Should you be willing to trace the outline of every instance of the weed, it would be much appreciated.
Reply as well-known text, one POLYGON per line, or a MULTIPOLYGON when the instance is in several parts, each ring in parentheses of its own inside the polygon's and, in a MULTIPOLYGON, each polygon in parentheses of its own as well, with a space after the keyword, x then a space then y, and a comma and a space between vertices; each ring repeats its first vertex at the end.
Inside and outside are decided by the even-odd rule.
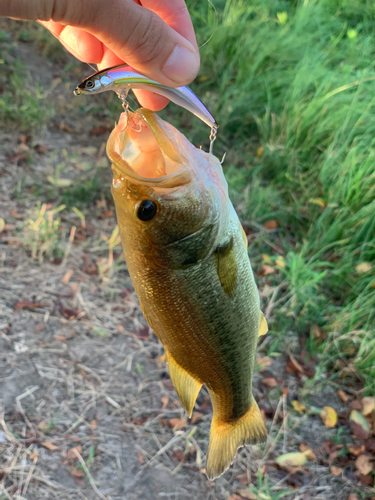
POLYGON ((54 209, 47 210, 47 205, 38 202, 36 206, 31 212, 30 216, 25 221, 20 232, 20 236, 23 246, 30 252, 33 259, 38 259, 41 264, 45 256, 48 257, 55 255, 59 257, 63 255, 62 244, 61 246, 62 237, 62 233, 60 229, 61 219, 54 216, 64 209, 66 205, 62 205, 54 209))

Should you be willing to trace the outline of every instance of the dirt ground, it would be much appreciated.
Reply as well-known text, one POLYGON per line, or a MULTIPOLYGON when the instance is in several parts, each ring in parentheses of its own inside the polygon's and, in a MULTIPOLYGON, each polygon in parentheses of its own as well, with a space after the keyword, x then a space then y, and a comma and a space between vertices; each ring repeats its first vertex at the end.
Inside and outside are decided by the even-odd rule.
MULTIPOLYGON (((311 406, 329 404, 340 414, 345 411, 334 387, 316 391, 313 384, 306 386, 307 376, 286 371, 288 360, 284 353, 267 359, 267 340, 262 341, 253 391, 267 420, 269 439, 266 445, 241 448, 233 465, 221 478, 213 482, 207 480, 204 470, 212 408, 205 388, 199 394, 192 420, 187 420, 171 383, 163 355, 163 348, 143 317, 119 247, 115 248, 115 263, 107 272, 108 248, 102 236, 110 237, 117 221, 110 200, 102 196, 84 208, 86 227, 82 228, 76 214, 71 209, 61 212, 65 252, 72 226, 78 228, 67 258, 31 259, 22 225, 37 201, 54 202, 43 192, 60 161, 67 163, 62 177, 78 182, 86 176, 90 164, 109 191, 111 172, 103 152, 108 132, 94 136, 89 134, 95 124, 79 113, 77 102, 71 93, 74 83, 57 81, 53 96, 56 114, 50 126, 34 131, 32 142, 17 132, 2 132, 0 139, 0 213, 7 226, 0 239, 0 499, 136 499, 185 498, 225 500, 252 482, 258 485, 259 498, 272 499, 280 492, 290 490, 289 499, 346 499, 351 492, 358 491, 358 480, 353 467, 344 474, 332 475, 331 465, 341 466, 337 454, 329 464, 327 459, 337 443, 337 429, 327 429, 317 415, 299 415, 291 410, 290 402, 299 398, 302 389, 311 406), (316 457, 303 466, 286 470, 277 466, 274 458, 283 453, 299 450, 301 443, 311 447, 316 457), (270 480, 257 483, 258 470, 270 480), (277 387, 263 379, 277 380, 277 387)), ((18 53, 42 74, 45 86, 53 84, 55 68, 25 47, 18 53)), ((273 290, 260 290, 265 308, 271 299, 273 290)), ((351 440, 350 431, 344 427, 339 438, 351 440)), ((369 499, 371 490, 362 490, 369 499)))

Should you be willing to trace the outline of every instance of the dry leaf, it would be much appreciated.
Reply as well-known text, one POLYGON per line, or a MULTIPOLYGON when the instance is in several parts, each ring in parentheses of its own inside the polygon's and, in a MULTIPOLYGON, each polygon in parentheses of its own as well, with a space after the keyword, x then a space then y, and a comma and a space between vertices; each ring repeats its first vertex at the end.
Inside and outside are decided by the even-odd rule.
POLYGON ((82 449, 82 447, 80 444, 79 446, 69 449, 66 454, 66 460, 70 460, 77 459, 77 454, 76 456, 75 450, 79 453, 81 453, 82 449))
POLYGON ((241 485, 249 485, 251 481, 250 482, 248 474, 249 473, 245 472, 244 473, 240 475, 237 477, 241 485))
POLYGON ((368 262, 364 262, 359 264, 355 267, 355 268, 358 274, 363 274, 368 272, 372 269, 372 265, 368 262))
POLYGON ((92 420, 90 424, 90 427, 91 431, 95 431, 97 426, 96 420, 92 420))
POLYGON ((296 400, 295 400, 291 403, 293 407, 298 413, 302 414, 306 411, 306 407, 303 404, 296 400))
POLYGON ((73 468, 71 472, 71 475, 76 478, 81 478, 85 476, 85 472, 79 469, 73 468))
POLYGON ((275 261, 275 264, 283 268, 287 267, 286 266, 286 265, 285 261, 283 257, 279 255, 275 261))
POLYGON ((368 422, 364 416, 357 410, 353 410, 350 414, 349 420, 353 433, 361 439, 367 439, 369 436, 371 431, 370 426, 368 422))
POLYGON ((276 458, 276 460, 277 464, 281 467, 295 467, 302 466, 307 460, 307 452, 293 452, 291 453, 287 453, 280 456, 276 458))
POLYGON ((73 269, 69 269, 61 280, 63 284, 68 284, 71 278, 74 273, 73 269))
POLYGON ((269 387, 277 387, 279 385, 277 381, 274 377, 270 377, 262 379, 262 382, 263 384, 268 386, 269 387))
POLYGON ((269 220, 263 224, 263 227, 269 230, 272 230, 277 228, 278 226, 278 222, 275 220, 269 220))
POLYGON ((349 400, 349 398, 346 393, 342 390, 338 390, 337 393, 342 402, 345 403, 349 400))
POLYGON ((297 373, 298 372, 302 374, 305 374, 305 370, 304 369, 290 353, 289 358, 289 360, 287 368, 287 371, 292 372, 293 374, 293 372, 297 373))
POLYGON ((353 454, 351 455, 357 456, 365 451, 365 445, 361 444, 363 445, 349 443, 347 446, 349 453, 353 454))
POLYGON ((299 448, 302 453, 304 453, 309 461, 315 461, 317 457, 316 456, 312 449, 307 445, 303 444, 300 444, 299 448))
POLYGON ((247 489, 238 489, 240 490, 236 490, 236 493, 241 496, 240 497, 250 500, 257 500, 257 495, 249 490, 247 489))
POLYGON ((175 429, 179 429, 183 428, 186 424, 186 420, 181 419, 177 418, 170 418, 169 421, 171 427, 175 429))
POLYGON ((262 154, 263 154, 264 148, 265 147, 261 146, 257 149, 257 157, 260 158, 261 158, 262 154))
POLYGON ((260 267, 257 273, 260 276, 266 276, 275 272, 276 271, 275 268, 269 265, 265 264, 260 267))
POLYGON ((21 301, 16 304, 15 307, 15 312, 25 308, 31 309, 44 307, 46 305, 44 304, 32 302, 25 300, 26 301, 21 301))
POLYGON ((59 448, 59 447, 50 442, 42 442, 39 444, 44 447, 51 451, 58 450, 59 448))
POLYGON ((169 401, 169 397, 168 396, 164 396, 161 398, 162 408, 163 409, 165 409, 167 406, 169 401))
POLYGON ((5 228, 5 222, 3 218, 0 218, 0 234, 5 228))
POLYGON ((331 466, 330 469, 332 475, 334 476, 338 476, 342 474, 343 473, 343 469, 339 467, 333 466, 331 466))
POLYGON ((315 204, 321 206, 323 208, 327 207, 326 206, 325 201, 320 198, 312 198, 314 199, 309 199, 309 203, 315 204))
POLYGON ((363 405, 362 414, 365 416, 370 415, 375 408, 375 397, 366 397, 362 399, 362 407, 363 405))
POLYGON ((350 493, 347 499, 348 500, 359 500, 357 495, 354 493, 350 493))
POLYGON ((263 357, 258 355, 256 360, 261 372, 265 370, 267 368, 272 365, 273 361, 270 357, 267 356, 263 357))
POLYGON ((365 476, 369 474, 373 471, 373 465, 371 461, 371 457, 367 455, 359 455, 355 462, 355 466, 358 471, 365 476))
POLYGON ((193 412, 191 419, 191 423, 194 424, 195 422, 203 417, 203 414, 198 412, 193 412))
POLYGON ((327 428, 335 427, 337 423, 338 417, 336 412, 332 407, 326 406, 321 410, 320 416, 324 424, 327 428))

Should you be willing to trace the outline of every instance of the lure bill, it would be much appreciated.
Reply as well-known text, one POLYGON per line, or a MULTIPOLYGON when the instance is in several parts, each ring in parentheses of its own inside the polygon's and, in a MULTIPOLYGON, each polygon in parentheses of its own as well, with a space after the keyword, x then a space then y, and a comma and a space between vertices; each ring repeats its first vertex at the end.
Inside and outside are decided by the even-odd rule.
POLYGON ((267 323, 260 309, 259 296, 247 252, 247 239, 228 195, 228 188, 219 160, 214 156, 194 147, 180 132, 149 110, 139 109, 135 112, 123 113, 108 141, 107 152, 112 164, 113 176, 112 189, 126 262, 145 317, 164 346, 171 379, 187 415, 191 416, 196 399, 202 385, 207 387, 213 405, 213 413, 206 467, 208 478, 213 479, 221 475, 232 463, 238 448, 245 444, 253 444, 265 441, 267 433, 263 419, 252 393, 252 381, 258 336, 267 333, 267 323))
POLYGON ((166 86, 137 73, 128 71, 126 66, 122 65, 100 71, 92 75, 79 84, 74 91, 75 95, 100 93, 108 90, 112 90, 121 95, 122 90, 127 93, 130 89, 138 89, 147 90, 163 96, 192 113, 199 118, 212 129, 217 129, 218 125, 215 119, 210 112, 197 96, 186 86, 175 88, 166 86))

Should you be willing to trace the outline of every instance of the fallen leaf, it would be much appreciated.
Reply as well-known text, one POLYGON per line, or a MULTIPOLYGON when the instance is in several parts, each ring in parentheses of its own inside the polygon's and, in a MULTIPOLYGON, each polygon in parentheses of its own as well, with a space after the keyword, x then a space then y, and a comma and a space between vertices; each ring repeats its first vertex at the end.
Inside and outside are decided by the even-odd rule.
POLYGON ((66 454, 66 460, 70 460, 77 459, 77 456, 75 452, 76 451, 79 453, 81 453, 82 449, 82 446, 80 445, 76 446, 78 447, 74 447, 68 450, 66 454))
POLYGON ((359 500, 357 495, 354 493, 350 493, 347 499, 348 500, 359 500))
POLYGON ((306 411, 306 407, 303 404, 296 400, 295 400, 291 403, 294 409, 295 410, 299 413, 302 414, 306 411))
POLYGON ((368 272, 371 271, 372 267, 372 265, 368 262, 365 262, 358 264, 355 268, 358 274, 363 274, 368 272))
POLYGON ((71 278, 74 273, 73 269, 69 269, 61 280, 63 284, 68 284, 71 278))
POLYGON ((113 211, 112 210, 108 210, 106 211, 101 213, 100 216, 101 219, 105 219, 111 217, 113 215, 113 211))
POLYGON ((349 399, 348 395, 342 390, 338 390, 337 393, 339 397, 343 403, 346 403, 349 399))
POLYGON ((258 146, 257 153, 257 157, 260 158, 261 158, 264 150, 264 148, 265 147, 261 146, 259 148, 258 146))
POLYGON ((263 224, 263 227, 269 230, 273 230, 277 228, 278 226, 278 222, 275 220, 269 220, 263 224))
POLYGON ((370 426, 368 422, 364 416, 359 412, 357 410, 353 410, 350 414, 349 419, 350 425, 354 434, 361 439, 367 439, 369 436, 371 431, 370 426))
POLYGON ((267 378, 263 378, 261 382, 269 387, 277 387, 279 385, 277 381, 274 377, 269 377, 267 378))
POLYGON ((275 459, 277 463, 280 467, 296 467, 301 466, 306 463, 307 459, 307 452, 291 452, 293 453, 288 453, 281 455, 275 459))
POLYGON ((251 480, 249 480, 249 477, 247 472, 244 472, 244 473, 240 475, 237 477, 241 485, 249 485, 251 482, 251 480))
POLYGON ((260 267, 257 273, 260 276, 266 276, 270 274, 275 273, 276 269, 274 267, 265 264, 260 267))
POLYGON ((288 357, 288 362, 286 371, 294 373, 298 373, 305 374, 305 370, 304 369, 296 359, 290 354, 288 357))
POLYGON ((175 450, 174 449, 173 454, 177 459, 180 462, 184 462, 185 460, 185 458, 181 450, 175 450))
POLYGON ((95 431, 95 430, 97 426, 96 420, 92 420, 90 424, 90 427, 91 431, 95 431))
POLYGON ((304 453, 309 461, 315 461, 317 457, 316 456, 312 449, 307 445, 303 444, 300 444, 299 448, 302 453, 304 453))
POLYGON ((349 453, 355 456, 357 456, 365 451, 365 445, 361 444, 363 445, 349 443, 347 446, 349 453))
POLYGON ((242 500, 240 496, 236 494, 232 494, 228 499, 229 500, 242 500))
MULTIPOLYGON (((359 481, 363 484, 367 486, 372 487, 374 484, 374 476, 372 475, 368 475, 366 476, 362 474, 359 474, 359 481)), ((370 499, 373 500, 374 496, 370 499)))
POLYGON ((85 476, 85 472, 79 469, 73 468, 70 473, 71 473, 72 476, 76 478, 81 478, 85 476))
POLYGON ((186 420, 181 419, 177 418, 170 418, 169 421, 170 427, 174 428, 175 429, 179 429, 183 428, 186 424, 186 420))
POLYGON ((257 356, 257 363, 260 367, 260 371, 262 372, 263 371, 267 368, 272 365, 273 361, 270 357, 266 356, 265 357, 259 356, 257 356))
POLYGON ((169 401, 169 397, 167 396, 163 396, 161 399, 162 405, 162 409, 165 409, 167 406, 169 401))
POLYGON ((132 332, 135 337, 139 339, 146 340, 148 340, 150 337, 150 329, 148 326, 132 332))
POLYGON ((39 444, 44 447, 51 451, 58 450, 59 448, 59 447, 50 442, 42 442, 39 444))
POLYGON ((275 264, 283 268, 286 268, 286 264, 285 261, 283 257, 279 255, 275 261, 275 264))
POLYGON ((191 419, 191 423, 194 424, 195 422, 203 417, 203 414, 198 412, 193 412, 191 419))
POLYGON ((98 125, 100 126, 95 127, 90 131, 90 135, 94 136, 98 136, 103 134, 106 133, 110 132, 110 128, 108 126, 102 125, 98 125))
POLYGON ((365 416, 370 415, 373 411, 375 408, 375 397, 366 397, 362 399, 362 407, 363 405, 362 414, 365 416))
POLYGON ((361 401, 357 400, 353 400, 349 405, 350 409, 353 410, 357 410, 361 412, 362 412, 362 405, 361 401))
POLYGON ((367 455, 359 455, 356 460, 355 462, 355 466, 358 471, 365 476, 369 474, 373 471, 373 465, 371 461, 371 457, 367 455))
POLYGON ((236 490, 236 493, 241 496, 240 497, 250 500, 257 500, 257 495, 249 490, 247 489, 238 489, 240 490, 236 490))
POLYGON ((26 301, 21 301, 16 304, 15 307, 15 312, 25 308, 30 309, 40 308, 45 306, 45 304, 38 303, 25 300, 26 301))
POLYGON ((327 428, 331 428, 336 426, 338 418, 336 411, 331 407, 327 406, 325 406, 321 411, 320 416, 324 424, 327 428))
POLYGON ((3 230, 5 229, 5 220, 2 218, 0 218, 0 233, 4 231, 3 230))
POLYGON ((330 469, 331 474, 334 476, 338 476, 342 474, 343 473, 343 469, 339 467, 333 466, 331 466, 330 469))
POLYGON ((320 198, 312 198, 314 199, 309 199, 309 203, 315 204, 320 206, 320 207, 324 208, 326 207, 326 203, 320 198))

